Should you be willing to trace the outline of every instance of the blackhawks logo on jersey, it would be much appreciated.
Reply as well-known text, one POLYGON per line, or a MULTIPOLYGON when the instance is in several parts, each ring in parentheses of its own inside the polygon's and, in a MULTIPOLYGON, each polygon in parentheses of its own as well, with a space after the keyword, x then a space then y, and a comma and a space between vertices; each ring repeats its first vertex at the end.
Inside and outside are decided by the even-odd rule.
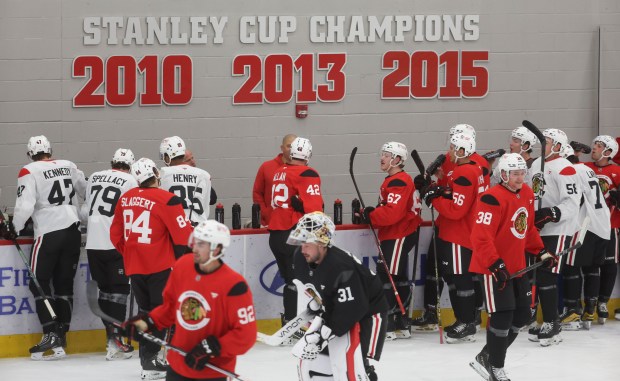
POLYGON ((532 184, 532 189, 534 193, 535 197, 536 200, 540 199, 544 194, 544 184, 545 186, 544 178, 542 173, 537 173, 533 175, 532 184))
POLYGON ((510 229, 514 236, 520 239, 524 239, 526 235, 527 229, 527 221, 528 215, 526 207, 520 207, 513 215, 511 219, 512 223, 513 223, 510 229))
POLYGON ((208 324, 210 320, 208 317, 209 312, 211 309, 209 303, 204 297, 204 296, 194 291, 189 290, 182 293, 178 298, 179 306, 177 310, 177 322, 184 328, 188 330, 197 330, 202 328, 208 324))
POLYGON ((603 195, 607 195, 607 194, 610 189, 611 180, 606 176, 600 176, 598 177, 599 185, 600 187, 603 194, 603 195))

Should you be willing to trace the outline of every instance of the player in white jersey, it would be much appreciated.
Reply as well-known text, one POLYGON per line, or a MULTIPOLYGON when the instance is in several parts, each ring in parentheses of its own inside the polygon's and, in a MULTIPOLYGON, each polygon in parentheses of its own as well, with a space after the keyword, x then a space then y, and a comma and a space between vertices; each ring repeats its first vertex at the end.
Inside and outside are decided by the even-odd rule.
MULTIPOLYGON (((583 221, 587 216, 591 220, 581 248, 564 256, 563 280, 564 310, 560 317, 563 329, 574 330, 584 327, 588 330, 594 318, 600 284, 599 270, 604 259, 611 232, 610 211, 606 203, 596 175, 593 169, 579 162, 571 146, 567 145, 564 149, 563 156, 573 164, 577 173, 578 183, 577 187, 581 193, 581 204, 577 221, 583 221), (584 281, 583 288, 585 303, 585 309, 582 316, 581 311, 581 298, 582 281, 584 281)), ((571 244, 575 243, 576 239, 575 235, 571 244)))
POLYGON ((173 136, 164 139, 160 146, 160 154, 162 159, 167 166, 161 168, 161 188, 175 194, 183 200, 183 208, 188 218, 194 226, 201 222, 206 221, 209 215, 209 206, 215 203, 216 198, 212 200, 212 195, 211 176, 207 171, 189 165, 185 162, 186 146, 183 140, 177 136, 173 136))
MULTIPOLYGON (((135 160, 132 150, 120 148, 114 154, 111 163, 111 169, 101 171, 93 173, 88 180, 85 202, 82 206, 80 215, 83 221, 87 221, 88 226, 86 247, 91 275, 99 287, 99 304, 104 312, 122 322, 126 317, 126 307, 130 290, 129 279, 125 274, 122 256, 114 247, 110 239, 110 228, 116 205, 121 195, 130 189, 138 186, 137 182, 130 172, 131 166, 135 160)), ((118 328, 106 321, 102 321, 106 328, 107 342, 107 360, 125 359, 132 357, 133 347, 123 342, 118 328)))
POLYGON ((17 198, 14 210, 13 227, 13 238, 23 229, 28 219, 32 217, 34 225, 34 242, 30 261, 32 269, 47 298, 52 305, 58 320, 54 321, 44 304, 44 298, 40 295, 34 282, 30 282, 30 289, 35 299, 37 314, 43 329, 43 337, 40 343, 30 348, 31 359, 40 360, 46 357, 58 358, 66 356, 63 348, 66 344, 65 335, 69 328, 73 303, 73 284, 80 253, 81 234, 79 230, 78 201, 84 199, 86 182, 83 174, 72 161, 52 159, 52 151, 50 141, 43 135, 29 138, 26 152, 33 162, 26 165, 19 172, 17 186, 17 198), (50 289, 53 284, 54 296, 50 289), (51 350, 54 354, 47 355, 51 350))
MULTIPOLYGON (((540 209, 536 200, 535 223, 546 247, 550 252, 558 253, 570 245, 571 236, 578 230, 579 223, 577 219, 581 194, 577 181, 576 171, 572 164, 560 155, 564 147, 568 145, 567 135, 563 131, 556 129, 547 129, 542 132, 546 139, 546 147, 544 157, 536 159, 530 168, 533 173, 533 189, 537 200, 542 199, 542 203, 540 209), (545 160, 544 175, 540 170, 540 160, 545 160)), ((557 282, 562 263, 550 269, 543 267, 536 270, 536 285, 543 315, 543 324, 540 328, 536 327, 530 329, 530 340, 539 342, 543 347, 561 342, 558 308, 558 297, 557 282)))

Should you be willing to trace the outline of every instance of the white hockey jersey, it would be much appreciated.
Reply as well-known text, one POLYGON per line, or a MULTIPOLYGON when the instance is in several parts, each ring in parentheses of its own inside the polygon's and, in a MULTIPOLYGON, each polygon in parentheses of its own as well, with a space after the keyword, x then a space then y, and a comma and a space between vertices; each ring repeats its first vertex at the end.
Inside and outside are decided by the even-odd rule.
POLYGON ((578 163, 573 166, 577 170, 578 184, 578 188, 580 188, 583 195, 583 202, 580 208, 578 222, 580 223, 584 220, 586 216, 590 217, 590 222, 588 230, 603 239, 608 240, 611 234, 610 211, 607 205, 602 191, 600 187, 598 178, 593 170, 582 163, 578 163))
POLYGON ((86 221, 88 227, 86 249, 103 250, 110 250, 115 248, 110 239, 110 228, 116 205, 121 195, 130 189, 138 186, 136 179, 130 174, 122 171, 111 169, 96 172, 91 175, 88 181, 86 192, 86 199, 81 208, 80 215, 82 221, 86 221))
POLYGON ((22 168, 18 175, 17 192, 17 198, 14 210, 13 223, 17 232, 22 231, 29 217, 33 218, 35 239, 43 234, 64 229, 79 221, 78 210, 78 200, 83 200, 85 195, 86 183, 83 172, 79 170, 73 162, 65 160, 40 160, 28 164, 22 168))
POLYGON ((549 207, 558 207, 561 213, 560 220, 555 223, 547 223, 540 232, 540 236, 557 236, 561 235, 572 236, 579 228, 580 221, 578 219, 581 192, 576 170, 570 162, 564 158, 559 157, 545 162, 544 175, 540 172, 540 163, 541 157, 535 160, 530 169, 532 172, 532 186, 535 196, 535 209, 538 209, 538 201, 542 196, 542 208, 549 207))
POLYGON ((161 188, 175 194, 183 200, 183 208, 188 218, 194 224, 207 220, 210 212, 211 182, 210 174, 205 170, 187 165, 176 165, 178 166, 164 167, 161 168, 161 188))

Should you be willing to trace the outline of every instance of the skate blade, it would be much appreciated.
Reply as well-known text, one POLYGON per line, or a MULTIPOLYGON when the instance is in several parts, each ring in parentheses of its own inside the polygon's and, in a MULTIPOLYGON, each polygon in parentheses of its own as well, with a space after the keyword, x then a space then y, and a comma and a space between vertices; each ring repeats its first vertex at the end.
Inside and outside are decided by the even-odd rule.
POLYGON ((489 378, 489 375, 485 368, 481 366, 478 362, 474 361, 473 361, 469 363, 470 367, 475 371, 482 377, 486 380, 490 379, 489 378))
POLYGON ((111 361, 124 360, 132 358, 133 354, 133 352, 117 352, 112 354, 108 353, 106 356, 106 361, 111 361))
POLYGON ((528 340, 532 342, 539 342, 539 339, 537 335, 534 335, 528 334, 528 340))
POLYGON ((475 335, 472 335, 461 338, 451 338, 447 336, 447 333, 444 337, 445 341, 449 344, 466 343, 473 342, 477 341, 475 335))
POLYGON ((539 344, 543 347, 547 347, 553 345, 558 345, 561 341, 562 343, 563 339, 560 334, 557 335, 551 338, 545 339, 541 339, 539 340, 539 344))
POLYGON ((592 322, 593 321, 582 321, 581 328, 583 330, 590 330, 592 322))
POLYGON ((57 348, 53 348, 51 354, 45 355, 45 354, 50 352, 51 351, 31 353, 31 359, 34 361, 52 361, 61 359, 66 357, 66 354, 61 346, 57 348))
POLYGON ((437 324, 430 324, 432 325, 416 326, 415 325, 414 331, 419 332, 436 332, 439 330, 437 324))
POLYGON ((143 370, 141 374, 141 379, 144 380, 149 380, 164 379, 166 376, 166 371, 145 371, 143 370))
POLYGON ((571 322, 565 322, 561 323, 561 326, 563 330, 570 331, 578 331, 582 329, 582 322, 580 321, 575 321, 571 322))

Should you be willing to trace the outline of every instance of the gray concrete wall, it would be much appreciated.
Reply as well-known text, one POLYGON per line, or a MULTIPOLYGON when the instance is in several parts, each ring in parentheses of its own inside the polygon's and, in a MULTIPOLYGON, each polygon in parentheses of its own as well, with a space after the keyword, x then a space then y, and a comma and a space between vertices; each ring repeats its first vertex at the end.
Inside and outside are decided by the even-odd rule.
MULTIPOLYGON (((45 134, 52 142, 55 157, 73 160, 87 174, 107 167, 113 151, 120 146, 130 148, 139 156, 157 157, 160 139, 170 135, 181 135, 198 158, 199 166, 209 171, 229 219, 231 204, 241 203, 244 218, 249 218, 253 179, 260 163, 276 155, 281 137, 290 132, 310 138, 315 150, 310 164, 321 173, 327 212, 337 196, 345 201, 345 214, 355 191, 348 175, 349 156, 353 146, 360 147, 355 165, 358 183, 368 204, 374 201, 383 176, 378 167, 378 152, 383 142, 396 139, 419 151, 426 163, 445 150, 447 130, 455 123, 470 123, 477 129, 479 152, 507 146, 510 131, 527 118, 542 128, 562 128, 571 139, 588 142, 599 132, 620 136, 620 3, 616 0, 585 1, 579 0, 472 1, 390 0, 379 2, 344 0, 338 2, 321 0, 309 2, 195 0, 185 1, 143 0, 80 1, 76 0, 0 0, 0 189, 0 206, 13 206, 15 199, 16 174, 27 161, 25 144, 31 135, 45 134), (128 55, 139 57, 148 54, 185 54, 193 57, 194 95, 190 105, 183 106, 72 108, 72 98, 84 84, 86 79, 70 77, 73 58, 83 55, 128 55), (295 119, 294 103, 233 106, 231 96, 245 80, 231 75, 231 63, 236 54, 257 54, 286 53, 294 56, 300 53, 347 52, 347 95, 341 102, 309 104, 309 118, 295 119), (381 55, 388 50, 489 50, 489 92, 483 99, 380 100, 381 79, 390 71, 381 70, 381 55), (314 44, 308 38, 308 18, 313 15, 431 15, 480 14, 478 41, 414 42, 409 33, 405 42, 314 44), (218 45, 84 46, 82 23, 86 16, 229 16, 229 22, 224 34, 224 43, 218 45), (287 44, 242 44, 239 40, 238 19, 244 15, 295 15, 299 25, 287 44), (597 99, 598 27, 602 29, 601 92, 597 99)), ((406 166, 413 175, 417 172, 412 162, 406 166)))

